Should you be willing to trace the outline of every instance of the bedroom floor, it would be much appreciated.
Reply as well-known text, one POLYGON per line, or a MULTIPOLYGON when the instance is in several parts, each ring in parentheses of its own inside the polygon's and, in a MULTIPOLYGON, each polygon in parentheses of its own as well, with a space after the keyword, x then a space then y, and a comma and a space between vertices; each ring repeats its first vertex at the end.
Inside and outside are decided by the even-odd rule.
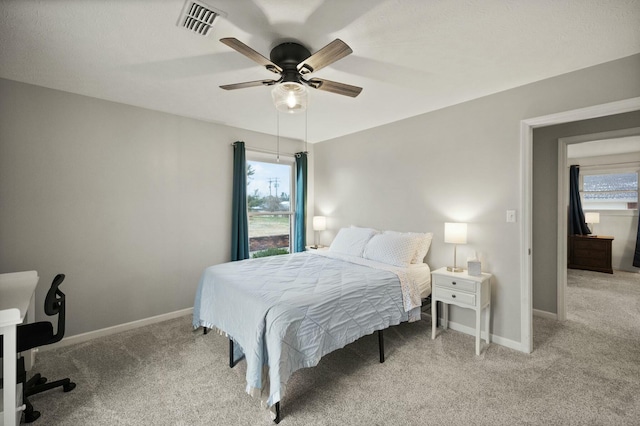
MULTIPOLYGON (((600 424, 637 425, 640 419, 640 274, 617 272, 612 276, 593 272, 569 270, 568 320, 563 323, 534 316, 534 353, 525 354, 493 344, 477 358, 474 353, 475 337, 449 330, 441 334, 432 342, 429 319, 393 327, 385 332, 386 363, 378 364, 377 336, 371 335, 325 357, 317 367, 296 372, 291 379, 282 403, 283 425, 459 425, 550 425, 596 425, 600 424)), ((177 319, 67 347, 38 353, 35 369, 51 379, 70 376, 78 387, 68 394, 58 390, 31 397, 31 401, 43 416, 33 425, 271 425, 269 413, 244 391, 245 362, 240 362, 233 370, 228 367, 227 339, 215 333, 192 332, 190 316, 177 319)))

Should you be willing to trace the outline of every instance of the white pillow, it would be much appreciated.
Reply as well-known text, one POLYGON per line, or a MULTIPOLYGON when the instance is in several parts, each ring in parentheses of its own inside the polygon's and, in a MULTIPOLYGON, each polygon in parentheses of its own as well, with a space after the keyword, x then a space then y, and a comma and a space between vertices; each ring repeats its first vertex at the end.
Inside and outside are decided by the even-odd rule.
POLYGON ((432 241, 433 233, 425 233, 423 234, 417 234, 422 236, 418 245, 417 251, 412 263, 423 263, 426 256, 429 250, 432 241))
POLYGON ((366 243, 379 231, 369 228, 349 227, 351 228, 341 228, 330 246, 329 251, 353 256, 362 257, 366 243))
POLYGON ((408 266, 412 261, 416 253, 418 243, 418 239, 414 236, 406 234, 396 233, 385 233, 375 235, 370 239, 365 248, 364 254, 364 258, 380 262, 397 266, 408 266))
POLYGON ((425 257, 429 250, 431 243, 433 235, 432 233, 418 233, 408 232, 404 233, 393 231, 385 231, 385 234, 393 234, 406 235, 414 238, 417 240, 416 251, 411 261, 412 265, 413 264, 423 263, 425 257))

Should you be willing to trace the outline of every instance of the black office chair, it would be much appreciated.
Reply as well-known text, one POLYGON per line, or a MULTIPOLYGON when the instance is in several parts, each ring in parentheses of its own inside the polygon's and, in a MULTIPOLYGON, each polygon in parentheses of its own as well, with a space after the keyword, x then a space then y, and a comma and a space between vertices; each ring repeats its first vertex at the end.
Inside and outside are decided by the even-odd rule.
MULTIPOLYGON (((23 352, 38 347, 55 343, 63 339, 65 328, 65 294, 58 288, 65 278, 65 274, 58 274, 54 279, 45 299, 45 313, 50 316, 58 315, 57 331, 54 335, 53 323, 46 321, 22 324, 17 327, 17 352, 23 352)), ((23 384, 23 403, 26 405, 24 423, 30 423, 40 418, 40 412, 34 410, 28 399, 29 396, 62 386, 64 392, 69 392, 77 386, 67 378, 53 382, 49 382, 38 373, 27 381, 24 357, 20 357, 18 361, 18 382, 23 384)), ((2 353, 2 344, 0 340, 0 353, 2 353)))

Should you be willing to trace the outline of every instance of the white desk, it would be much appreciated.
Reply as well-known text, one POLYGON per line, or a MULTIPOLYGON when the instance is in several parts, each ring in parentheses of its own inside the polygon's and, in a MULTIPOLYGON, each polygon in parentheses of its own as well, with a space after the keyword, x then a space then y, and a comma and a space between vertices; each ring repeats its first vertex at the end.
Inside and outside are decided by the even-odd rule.
POLYGON ((0 333, 3 337, 3 414, 0 425, 4 424, 5 426, 14 425, 18 417, 16 384, 17 379, 16 364, 16 350, 16 327, 25 320, 28 310, 33 316, 33 297, 39 278, 36 271, 23 272, 4 274, 0 274, 0 333))

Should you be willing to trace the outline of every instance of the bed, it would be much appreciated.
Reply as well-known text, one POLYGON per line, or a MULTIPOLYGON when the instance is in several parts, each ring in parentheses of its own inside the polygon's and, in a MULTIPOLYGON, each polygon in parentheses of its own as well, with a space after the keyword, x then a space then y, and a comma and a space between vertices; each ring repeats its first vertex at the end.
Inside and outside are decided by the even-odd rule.
MULTIPOLYGON (((247 364, 246 391, 253 396, 260 397, 271 410, 276 424, 280 419, 280 402, 285 393, 287 380, 296 370, 317 365, 323 356, 362 337, 403 322, 419 320, 421 301, 431 293, 430 268, 423 260, 431 241, 431 234, 382 232, 367 228, 342 228, 327 251, 310 250, 305 252, 225 263, 206 268, 201 277, 194 303, 193 326, 216 330, 230 338, 230 366, 244 356, 247 364)), ((379 334, 382 360, 382 334, 379 334)))

